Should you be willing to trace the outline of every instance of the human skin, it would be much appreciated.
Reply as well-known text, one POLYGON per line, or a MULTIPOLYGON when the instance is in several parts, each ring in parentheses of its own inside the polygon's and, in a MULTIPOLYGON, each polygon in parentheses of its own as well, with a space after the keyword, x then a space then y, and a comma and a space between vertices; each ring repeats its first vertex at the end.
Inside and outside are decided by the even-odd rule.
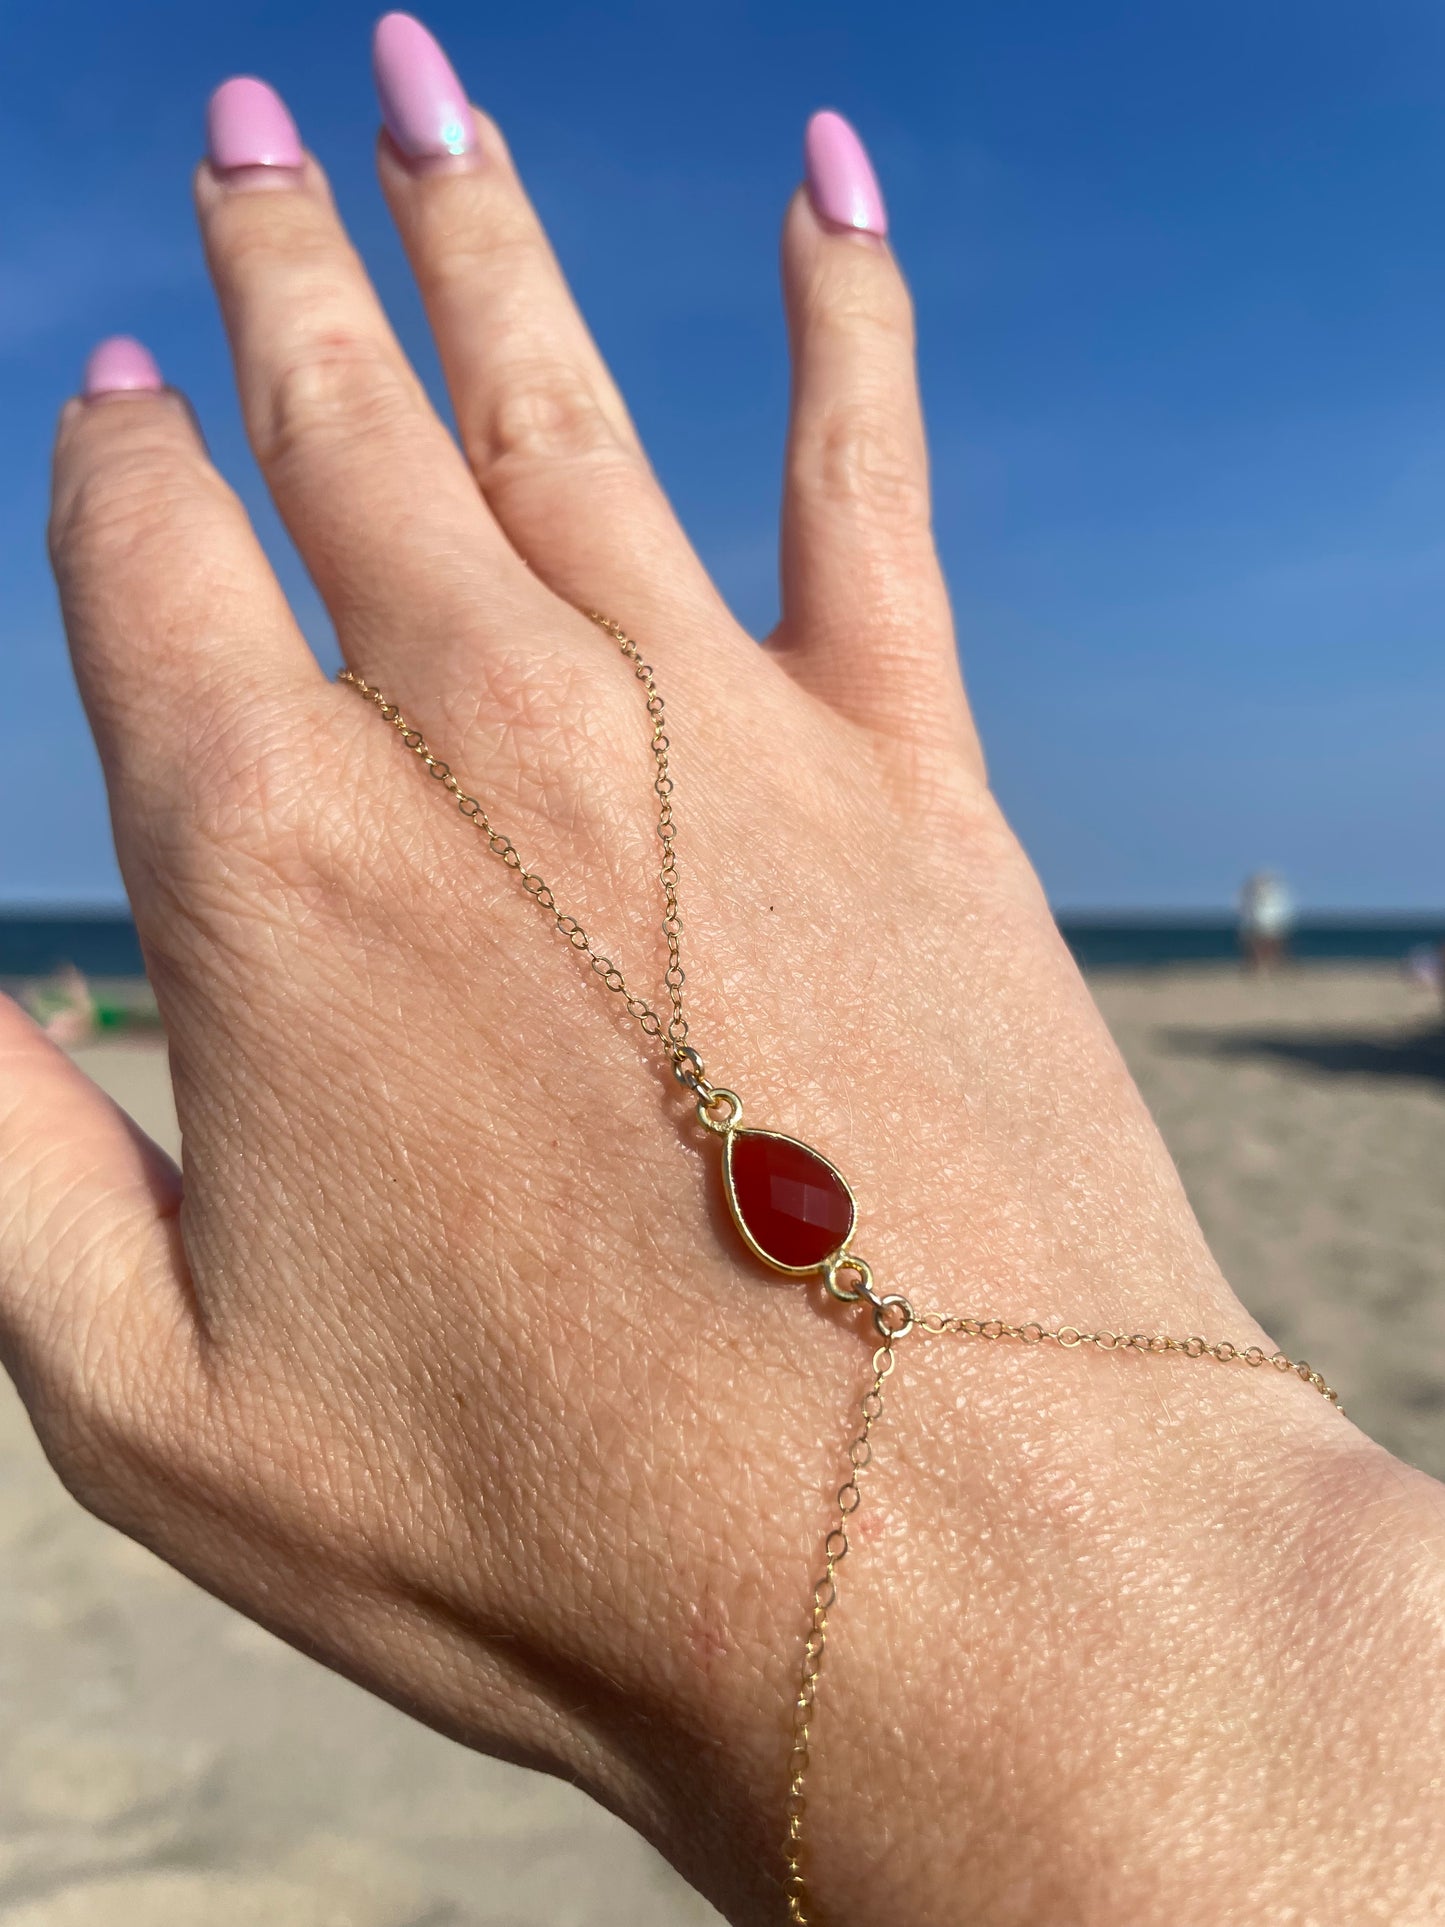
MULTIPOLYGON (((51 1461, 81 1502, 283 1637, 467 1744, 574 1778, 640 1829, 740 1927, 780 1923, 790 1712, 813 1578, 869 1365, 866 1326, 747 1257, 721 1209, 716 1151, 663 1062, 370 707, 320 675, 237 501, 210 465, 186 406, 123 354, 126 382, 66 406, 58 440, 52 543, 77 674, 106 768, 120 858, 166 1026, 185 1154, 179 1173, 10 1005, 0 1013, 0 1342, 51 1461)), ((782 623, 761 647, 735 623, 681 534, 566 291, 494 125, 478 114, 475 144, 440 161, 382 137, 380 175, 426 300, 461 429, 458 451, 408 368, 341 230, 316 162, 201 167, 196 200, 256 456, 355 667, 398 702, 641 990, 661 986, 648 728, 636 680, 579 607, 602 607, 640 639, 670 706, 692 1039, 756 1121, 799 1133, 845 1170, 861 1202, 860 1251, 919 1307, 1265 1343, 1214 1265, 1163 1148, 987 787, 933 549, 907 293, 881 234, 825 221, 801 191, 786 216, 783 263, 796 382, 785 479, 782 623)), ((911 1338, 901 1341, 823 1670, 809 1844, 817 1916, 839 1927, 1194 1927, 1427 1922, 1445 1915, 1445 1515, 1438 1486, 1389 1457, 1298 1378, 1209 1361, 911 1338)))

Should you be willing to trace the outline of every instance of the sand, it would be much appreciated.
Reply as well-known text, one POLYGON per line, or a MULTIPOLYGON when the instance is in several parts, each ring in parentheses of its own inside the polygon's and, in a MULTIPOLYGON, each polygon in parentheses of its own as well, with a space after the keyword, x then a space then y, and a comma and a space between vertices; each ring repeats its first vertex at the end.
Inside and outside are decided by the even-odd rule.
POLYGON ((1317 968, 1259 981, 1211 971, 1107 976, 1095 981, 1095 994, 1167 1141, 1216 1256, 1243 1301, 1286 1352, 1307 1357, 1339 1391, 1352 1419, 1398 1455, 1445 1479, 1445 1034, 1436 999, 1386 970, 1317 968))
MULTIPOLYGON (((218 1605, 75 1507, 54 1482, 9 1389, 0 1392, 0 1916, 3 1927, 624 1927, 694 1927, 717 1917, 626 1829, 569 1788, 468 1754, 322 1671, 218 1605)), ((1284 1347, 1303 1350, 1338 1387, 1357 1422, 1413 1462, 1445 1475, 1445 1039, 1427 997, 1385 971, 1315 970, 1257 983, 1225 971, 1102 976, 1095 991, 1165 1133, 1215 1249, 1244 1299, 1284 1347)), ((153 1045, 115 1041, 79 1051, 80 1062, 164 1143, 176 1141, 163 1058, 153 1045)))

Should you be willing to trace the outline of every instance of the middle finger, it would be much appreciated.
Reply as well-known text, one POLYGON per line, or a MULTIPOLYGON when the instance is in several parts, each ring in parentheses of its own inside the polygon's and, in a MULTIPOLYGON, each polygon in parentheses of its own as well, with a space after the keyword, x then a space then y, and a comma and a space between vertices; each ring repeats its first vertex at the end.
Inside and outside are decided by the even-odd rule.
POLYGON ((600 604, 650 633, 685 614, 705 631, 713 658, 726 637, 740 651, 744 642, 691 546, 647 461, 620 395, 576 304, 496 125, 474 110, 438 42, 410 15, 391 13, 376 28, 373 61, 387 129, 380 146, 380 177, 422 293, 452 398, 464 450, 493 515, 540 577, 571 603, 600 604))
POLYGON ((462 457, 425 395, 342 228, 321 171, 304 152, 281 99, 258 81, 232 80, 216 91, 209 118, 210 159, 197 176, 197 202, 207 256, 233 349, 244 419, 267 484, 332 614, 347 657, 391 683, 402 698, 444 685, 465 685, 485 663, 485 640, 547 617, 549 631, 558 630, 558 605, 528 572, 477 493, 462 457))

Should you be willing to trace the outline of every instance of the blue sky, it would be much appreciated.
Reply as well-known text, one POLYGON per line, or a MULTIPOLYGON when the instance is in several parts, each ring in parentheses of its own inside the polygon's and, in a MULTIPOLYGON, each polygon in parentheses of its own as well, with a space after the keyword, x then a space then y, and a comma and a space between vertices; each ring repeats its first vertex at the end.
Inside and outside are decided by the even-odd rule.
MULTIPOLYGON (((786 383, 775 246, 807 112, 828 103, 852 115, 873 149, 919 308, 941 545, 955 595, 966 666, 1003 801, 1060 907, 1223 905, 1247 868, 1276 865, 1320 908, 1445 905, 1445 13, 1431 0, 1138 4, 1023 0, 863 6, 854 0, 471 6, 439 0, 425 10, 478 99, 500 118, 686 524, 744 621, 761 632, 776 609, 774 530, 786 383)), ((256 71, 283 89, 428 377, 435 364, 372 174, 367 5, 109 6, 53 3, 5 10, 0 159, 0 668, 9 720, 0 761, 0 902, 117 901, 101 788, 69 677, 43 556, 43 501, 51 419, 95 336, 138 332, 196 403, 217 458, 250 502, 309 632, 324 647, 327 624, 264 500, 239 429, 225 352, 192 229, 188 185, 207 91, 228 72, 256 71)))

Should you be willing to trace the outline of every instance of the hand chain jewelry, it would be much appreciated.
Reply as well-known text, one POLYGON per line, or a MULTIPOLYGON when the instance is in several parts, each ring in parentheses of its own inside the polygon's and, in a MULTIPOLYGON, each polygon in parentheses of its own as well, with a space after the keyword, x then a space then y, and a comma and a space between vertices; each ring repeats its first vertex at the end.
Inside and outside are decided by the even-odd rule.
POLYGON ((684 1006, 673 793, 665 710, 652 668, 619 624, 592 610, 589 618, 614 639, 645 690, 659 811, 656 832, 663 851, 658 876, 664 902, 662 927, 669 957, 664 979, 671 1011, 667 1017, 629 987, 619 967, 595 945, 579 921, 560 909, 549 886, 491 821, 482 803, 464 791, 450 768, 380 690, 347 669, 338 677, 373 704, 486 840, 487 848, 514 872, 525 890, 665 1055, 677 1080, 695 1095, 698 1122, 721 1140, 724 1194, 746 1247, 773 1269, 798 1277, 819 1276, 833 1300, 867 1308, 877 1340, 870 1383, 861 1403, 861 1425, 848 1450, 850 1474, 837 1493, 837 1519, 824 1538, 822 1572, 815 1584, 793 1712, 784 1851, 790 1927, 815 1924, 804 1871, 808 1781, 813 1752, 811 1730, 839 1567, 849 1550, 848 1522, 861 1504, 862 1484, 872 1461, 872 1432, 882 1415, 885 1385, 896 1365, 895 1344, 912 1333, 1109 1350, 1175 1354, 1296 1374, 1338 1408, 1338 1395, 1306 1361, 1198 1336, 1087 1331, 1071 1325, 1010 1324, 1000 1319, 917 1311, 907 1296, 877 1291, 869 1263, 849 1248, 856 1221, 856 1203, 840 1171, 811 1147, 782 1133, 742 1127, 743 1103, 736 1091, 708 1081, 702 1057, 691 1044, 684 1006))

